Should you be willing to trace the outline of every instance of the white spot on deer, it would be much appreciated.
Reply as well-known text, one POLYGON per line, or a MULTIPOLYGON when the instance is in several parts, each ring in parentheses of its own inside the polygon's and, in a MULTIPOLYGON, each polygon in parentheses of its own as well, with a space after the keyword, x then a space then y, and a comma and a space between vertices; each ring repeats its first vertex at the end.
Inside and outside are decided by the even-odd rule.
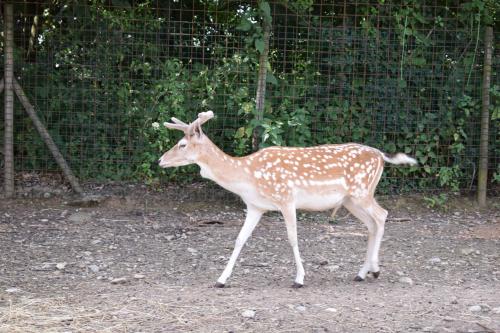
POLYGON ((262 177, 262 173, 259 171, 255 171, 254 173, 254 177, 258 179, 260 179, 262 177))

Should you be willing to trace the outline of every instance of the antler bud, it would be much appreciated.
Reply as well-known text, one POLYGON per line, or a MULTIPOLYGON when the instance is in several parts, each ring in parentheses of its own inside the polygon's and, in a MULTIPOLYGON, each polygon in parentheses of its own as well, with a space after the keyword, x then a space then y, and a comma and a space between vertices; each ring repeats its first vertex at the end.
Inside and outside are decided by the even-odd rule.
POLYGON ((174 117, 171 118, 173 123, 164 123, 165 127, 172 129, 176 129, 182 131, 188 135, 191 135, 196 128, 199 134, 203 133, 200 126, 209 120, 214 117, 213 111, 208 111, 206 112, 202 112, 198 114, 198 118, 190 124, 187 124, 180 120, 174 117))

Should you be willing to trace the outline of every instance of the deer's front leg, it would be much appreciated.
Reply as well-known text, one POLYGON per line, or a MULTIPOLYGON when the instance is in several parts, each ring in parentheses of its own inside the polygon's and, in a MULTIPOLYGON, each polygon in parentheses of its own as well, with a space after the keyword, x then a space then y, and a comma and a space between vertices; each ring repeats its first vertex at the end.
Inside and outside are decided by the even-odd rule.
POLYGON ((220 288, 224 287, 227 280, 230 276, 232 272, 234 266, 242 248, 252 233, 255 227, 258 223, 264 212, 250 205, 247 205, 247 215, 245 221, 241 230, 236 240, 234 249, 229 261, 220 277, 219 278, 215 286, 220 288))
POLYGON ((287 205, 289 206, 282 207, 281 211, 283 215, 285 222, 289 241, 292 247, 297 269, 295 281, 292 287, 299 288, 303 286, 305 273, 299 251, 298 244, 297 232, 296 213, 296 208, 292 205, 287 205))

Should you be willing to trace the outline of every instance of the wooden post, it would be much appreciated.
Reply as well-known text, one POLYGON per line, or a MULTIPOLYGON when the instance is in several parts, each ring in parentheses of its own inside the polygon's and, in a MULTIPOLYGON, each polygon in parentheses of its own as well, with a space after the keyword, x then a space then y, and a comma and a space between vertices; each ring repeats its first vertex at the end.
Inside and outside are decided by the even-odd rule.
POLYGON ((78 194, 82 196, 83 191, 76 178, 48 132, 43 124, 38 117, 33 106, 29 101, 24 92, 22 88, 14 77, 13 83, 14 89, 16 94, 32 121, 36 129, 40 135, 42 139, 52 154, 55 160, 63 172, 65 177, 71 185, 73 190, 78 194))
POLYGON ((486 25, 484 38, 485 50, 483 70, 482 93, 481 129, 480 134, 480 146, 479 159, 478 178, 477 199, 480 207, 486 207, 487 191, 488 169, 488 151, 489 129, 489 121, 490 115, 489 111, 490 103, 490 97, 489 93, 491 81, 492 53, 493 27, 486 25))
POLYGON ((4 47, 5 53, 4 57, 5 61, 4 66, 4 147, 4 191, 5 197, 10 198, 14 196, 14 156, 13 139, 14 117, 14 103, 13 80, 13 66, 14 62, 13 55, 14 42, 13 33, 13 5, 8 2, 4 4, 4 47))
MULTIPOLYGON (((265 104, 266 84, 267 76, 267 70, 269 47, 269 43, 271 27, 271 23, 263 19, 263 30, 264 48, 262 52, 259 57, 259 67, 257 88, 256 97, 256 119, 260 121, 263 117, 265 104)), ((260 128, 256 127, 253 132, 252 145, 253 150, 256 151, 259 149, 260 139, 260 128)))

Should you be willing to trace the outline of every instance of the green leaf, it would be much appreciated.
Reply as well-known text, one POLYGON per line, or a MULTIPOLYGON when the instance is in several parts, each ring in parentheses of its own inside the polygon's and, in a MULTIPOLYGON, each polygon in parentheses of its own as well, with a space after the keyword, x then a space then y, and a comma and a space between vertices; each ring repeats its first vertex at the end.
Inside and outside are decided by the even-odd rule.
POLYGON ((240 22, 236 27, 237 30, 244 31, 250 31, 252 27, 252 25, 246 18, 242 18, 240 22))
POLYGON ((398 82, 398 87, 402 89, 406 88, 407 86, 407 84, 405 80, 403 79, 399 79, 398 82))
POLYGON ((259 52, 260 53, 262 54, 264 51, 265 44, 263 40, 264 39, 256 39, 255 42, 255 47, 259 52))
POLYGON ((244 127, 240 127, 236 132, 234 137, 238 139, 242 138, 243 136, 244 138, 245 133, 245 129, 244 127))
POLYGON ((278 85, 278 82, 276 78, 273 73, 267 72, 266 78, 266 82, 274 85, 278 85))
POLYGON ((270 5, 269 4, 267 1, 263 1, 259 2, 259 8, 262 13, 263 18, 269 23, 272 21, 270 5))

